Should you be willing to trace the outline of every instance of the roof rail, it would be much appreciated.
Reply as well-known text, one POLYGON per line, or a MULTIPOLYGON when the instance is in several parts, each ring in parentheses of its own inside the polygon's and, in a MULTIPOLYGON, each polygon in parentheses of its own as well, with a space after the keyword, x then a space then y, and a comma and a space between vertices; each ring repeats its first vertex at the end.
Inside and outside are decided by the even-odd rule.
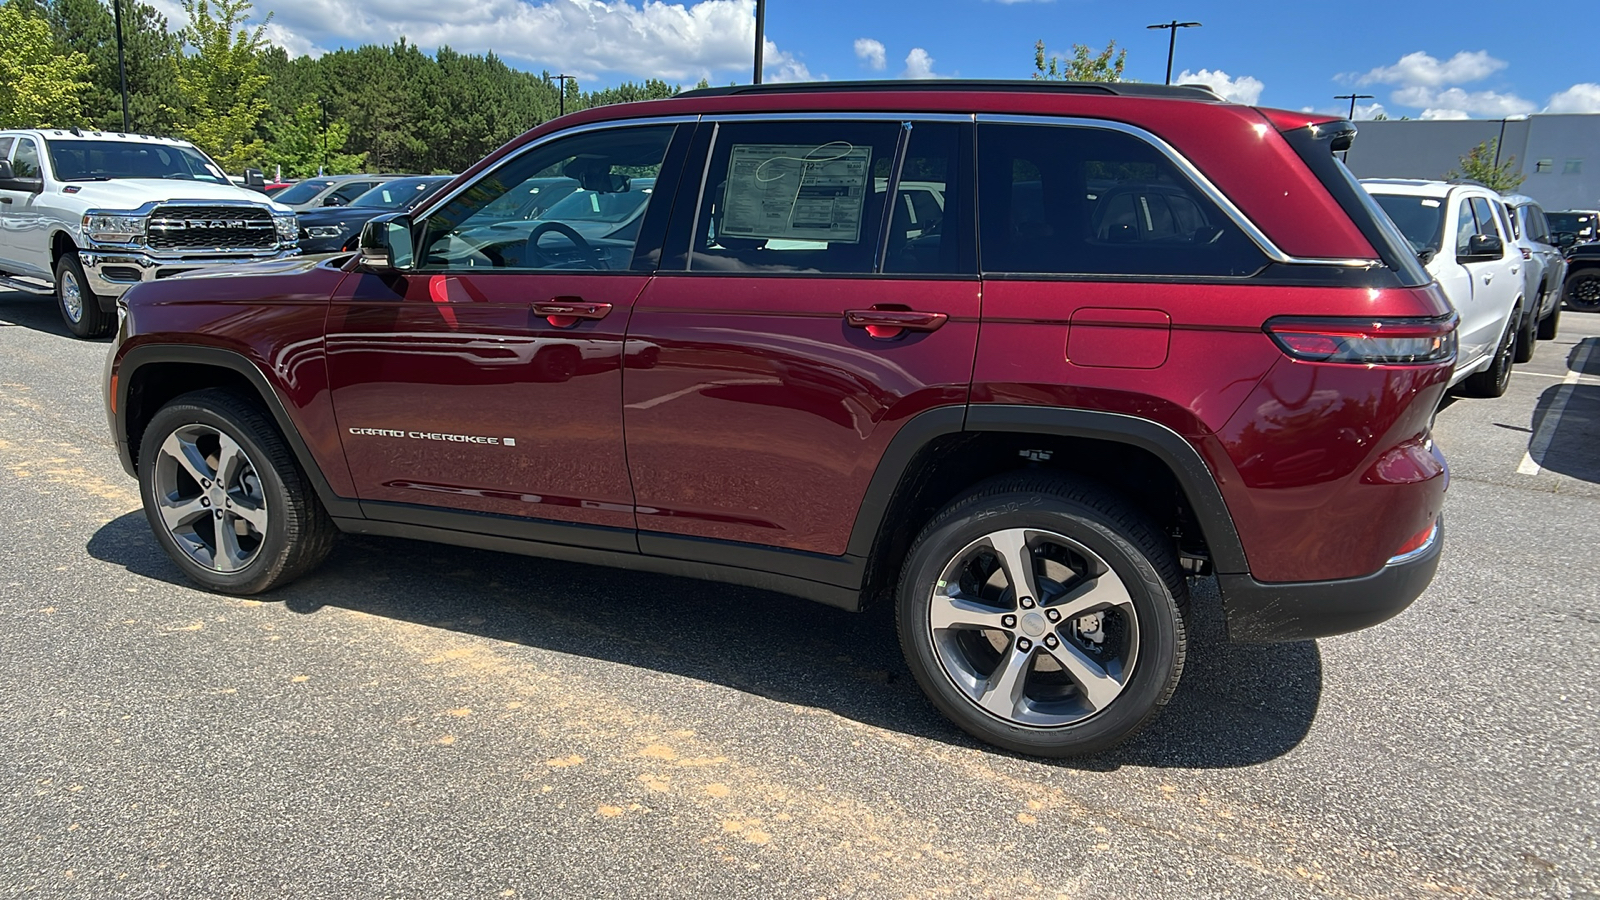
POLYGON ((898 80, 872 80, 812 82, 789 82, 694 89, 680 93, 677 97, 705 97, 773 93, 842 93, 876 91, 909 92, 926 91, 1001 92, 1095 94, 1220 102, 1224 100, 1207 85, 1160 85, 1124 82, 1067 82, 1038 79, 1033 80, 906 79, 898 80))
POLYGON ((1445 182, 1453 185, 1474 186, 1490 190, 1488 186, 1480 181, 1474 179, 1460 178, 1450 179, 1445 182))

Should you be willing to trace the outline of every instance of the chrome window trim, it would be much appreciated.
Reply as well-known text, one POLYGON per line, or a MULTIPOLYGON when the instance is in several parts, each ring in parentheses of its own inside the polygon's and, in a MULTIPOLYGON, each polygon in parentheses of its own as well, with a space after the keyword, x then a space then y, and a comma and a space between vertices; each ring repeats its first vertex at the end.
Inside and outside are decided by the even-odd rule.
POLYGON ((703 121, 711 123, 731 122, 790 121, 841 121, 936 122, 973 123, 977 117, 972 113, 958 114, 950 113, 877 111, 841 112, 795 110, 790 112, 722 113, 708 114, 702 117, 703 121))
POLYGON ((593 122, 572 126, 550 134, 527 144, 504 157, 491 167, 479 172, 470 180, 443 194, 436 196, 424 208, 420 208, 411 213, 413 223, 420 223, 448 204, 465 191, 524 155, 563 138, 593 131, 643 126, 696 124, 702 118, 697 115, 680 115, 678 116, 644 117, 593 122))
POLYGON ((1363 268, 1384 266, 1378 258, 1323 258, 1291 256, 1283 251, 1191 162, 1160 137, 1139 127, 1112 120, 1048 116, 977 114, 976 121, 979 125, 988 124, 1091 128, 1119 132, 1143 141, 1157 149, 1232 220, 1272 262, 1289 265, 1309 265, 1363 268))

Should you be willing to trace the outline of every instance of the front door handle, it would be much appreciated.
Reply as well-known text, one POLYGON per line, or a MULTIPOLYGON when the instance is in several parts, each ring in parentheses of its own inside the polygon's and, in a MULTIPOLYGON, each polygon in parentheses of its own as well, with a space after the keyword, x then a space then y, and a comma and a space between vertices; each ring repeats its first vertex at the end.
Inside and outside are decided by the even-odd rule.
POLYGON ((941 327, 948 319, 948 313, 903 310, 868 309, 864 310, 847 310, 845 314, 846 324, 852 327, 864 328, 871 337, 888 340, 898 337, 905 331, 931 332, 941 327))
POLYGON ((557 297, 545 302, 535 302, 530 305, 535 315, 544 316, 552 326, 560 328, 572 327, 582 320, 597 320, 605 318, 612 310, 612 304, 587 302, 577 297, 557 297))

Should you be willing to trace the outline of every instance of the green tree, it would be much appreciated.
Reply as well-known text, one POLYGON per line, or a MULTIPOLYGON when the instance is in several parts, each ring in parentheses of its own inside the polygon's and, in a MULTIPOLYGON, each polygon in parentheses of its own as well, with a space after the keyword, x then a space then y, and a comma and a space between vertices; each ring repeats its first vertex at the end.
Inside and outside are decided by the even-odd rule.
POLYGON ((1493 190, 1503 193, 1513 191, 1525 181, 1526 176, 1517 172, 1516 156, 1509 157, 1502 163, 1495 163, 1499 143, 1492 138, 1473 147, 1467 155, 1460 157, 1460 168, 1451 170, 1445 174, 1445 180, 1467 179, 1479 182, 1493 190))
MULTIPOLYGON (((175 124, 167 109, 182 105, 176 90, 176 69, 182 46, 177 36, 169 33, 166 19, 149 5, 121 0, 123 7, 123 26, 131 128, 139 132, 165 134, 172 133, 175 124)), ((101 0, 51 0, 46 11, 57 42, 66 51, 83 53, 91 66, 88 76, 90 86, 84 96, 81 124, 96 129, 121 131, 122 121, 116 38, 113 13, 101 0)))
POLYGON ((1118 51, 1114 40, 1110 42, 1104 50, 1097 53, 1085 44, 1073 44, 1073 56, 1069 59, 1056 56, 1047 57, 1044 40, 1038 40, 1035 46, 1035 71, 1032 76, 1036 80, 1099 82, 1122 82, 1126 61, 1126 49, 1118 51))
POLYGON ((49 24, 31 3, 9 2, 0 7, 0 127, 35 127, 73 124, 81 114, 81 95, 89 88, 85 78, 91 66, 82 53, 61 53, 54 44, 49 24))
POLYGON ((310 102, 301 105, 290 119, 278 123, 272 130, 272 140, 265 153, 264 162, 270 170, 280 166, 285 177, 302 178, 314 176, 323 165, 325 174, 348 174, 362 171, 366 161, 366 153, 344 153, 344 148, 349 139, 350 127, 347 123, 329 118, 324 136, 322 113, 318 103, 310 102))
POLYGON ((262 69, 263 33, 271 13, 252 29, 245 27, 252 4, 247 0, 183 0, 189 23, 179 34, 185 46, 193 51, 180 58, 177 68, 177 88, 183 107, 167 107, 178 123, 178 132, 214 157, 226 170, 235 171, 258 160, 265 146, 256 129, 269 105, 264 93, 269 77, 262 69))

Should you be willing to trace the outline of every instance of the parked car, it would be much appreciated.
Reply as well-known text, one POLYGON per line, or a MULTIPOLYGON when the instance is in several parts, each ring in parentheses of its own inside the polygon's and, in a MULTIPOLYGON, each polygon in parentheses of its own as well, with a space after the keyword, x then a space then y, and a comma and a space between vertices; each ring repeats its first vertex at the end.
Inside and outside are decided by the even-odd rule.
POLYGON ((297 252, 293 212, 249 188, 235 186, 217 164, 191 143, 141 135, 54 129, 0 131, 0 286, 55 298, 66 327, 77 337, 102 337, 115 326, 116 300, 131 286, 200 267, 275 258, 297 252))
POLYGON ((269 182, 263 185, 263 192, 270 196, 274 196, 280 192, 298 183, 297 181, 290 180, 286 181, 269 182))
POLYGON ((411 210, 451 181, 455 175, 400 177, 378 185, 353 199, 348 206, 329 207, 307 210, 298 214, 301 251, 307 254, 327 253, 353 249, 362 224, 376 216, 385 212, 411 210))
POLYGON ((1499 397, 1508 386, 1518 341, 1534 342, 1536 321, 1525 313, 1524 259, 1512 245, 1510 226, 1503 200, 1497 193, 1479 184, 1397 179, 1368 179, 1361 182, 1402 233, 1439 284, 1460 317, 1458 357, 1450 386, 1459 384, 1476 397, 1499 397))
POLYGON ((299 212, 329 206, 346 206, 355 198, 381 183, 403 176, 362 174, 318 177, 305 179, 273 196, 274 200, 299 212))
MULTIPOLYGON (((770 85, 690 91, 671 100, 597 107, 547 123, 506 145, 417 209, 368 221, 356 255, 279 262, 224 279, 176 278, 135 290, 107 368, 108 422, 158 540, 185 575, 211 590, 248 595, 284 584, 315 567, 340 531, 441 541, 750 585, 853 609, 881 599, 896 604, 900 640, 916 680, 940 711, 983 741, 1050 757, 1102 750, 1131 735, 1173 696, 1186 654, 1187 574, 1216 573, 1232 639, 1300 640, 1363 628, 1398 614, 1428 585, 1439 559, 1447 469, 1428 429, 1454 364, 1457 316, 1412 249, 1337 159, 1355 128, 1333 117, 1229 105, 1205 88, 944 81, 770 85), (576 180, 571 217, 548 208, 534 226, 480 215, 551 176, 576 180), (1097 232, 1098 204, 1126 195, 1168 201, 1173 227, 1097 232), (940 221, 902 214, 902 179, 937 190, 940 221), (631 228, 584 234, 589 214, 638 202, 631 228), (538 364, 543 346, 568 347, 566 364, 538 364)), ((764 614, 755 594, 727 607, 733 614, 764 614)))
POLYGON ((1564 296, 1567 306, 1575 310, 1590 312, 1600 311, 1600 242, 1592 242, 1574 246, 1569 255, 1569 272, 1565 284, 1564 296))
POLYGON ((1588 210, 1566 210, 1546 213, 1553 237, 1557 238, 1557 245, 1569 250, 1574 245, 1600 240, 1600 211, 1588 210))
POLYGON ((475 214, 475 221, 484 222, 528 221, 537 218, 553 205, 579 189, 579 182, 575 179, 558 175, 554 176, 531 178, 503 194, 475 214))
POLYGON ((1520 329, 1515 362, 1528 362, 1533 358, 1535 340, 1551 340, 1557 336, 1567 264, 1563 251, 1556 244, 1541 206, 1530 197, 1522 195, 1504 196, 1513 241, 1523 259, 1525 317, 1533 321, 1520 329))

